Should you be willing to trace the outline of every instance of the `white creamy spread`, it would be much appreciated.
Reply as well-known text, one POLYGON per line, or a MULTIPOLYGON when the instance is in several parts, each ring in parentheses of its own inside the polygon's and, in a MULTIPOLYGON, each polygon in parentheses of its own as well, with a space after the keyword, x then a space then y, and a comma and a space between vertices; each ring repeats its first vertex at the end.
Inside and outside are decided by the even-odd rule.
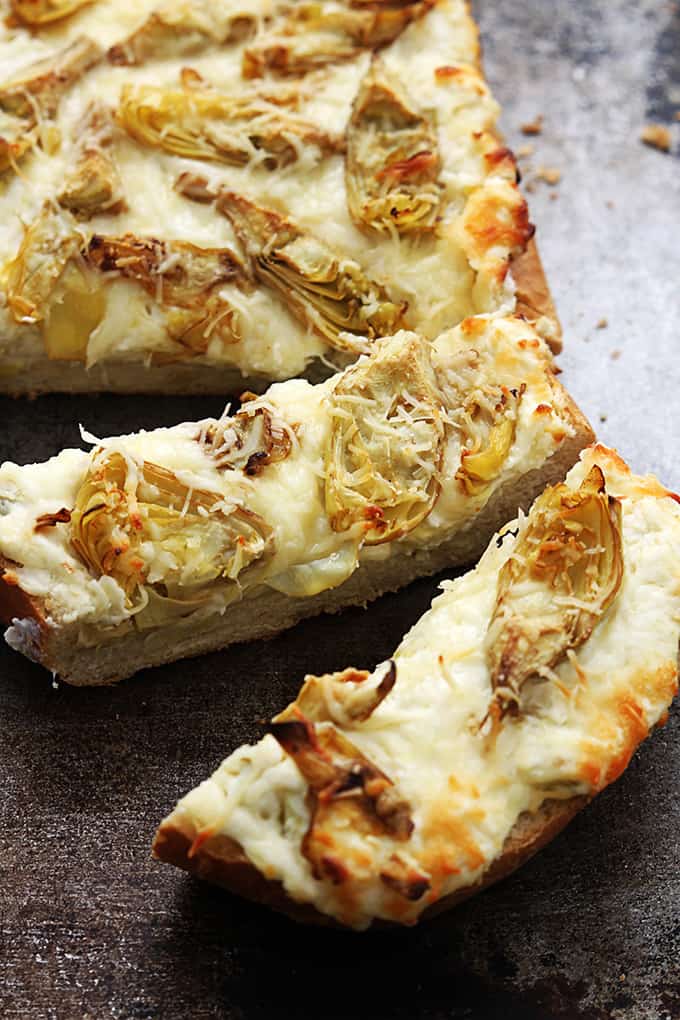
MULTIPOLYGON (((622 498, 624 579, 619 594, 575 656, 565 658, 532 701, 531 711, 505 722, 494 744, 478 733, 492 695, 483 642, 495 602, 497 573, 513 551, 514 539, 508 528, 502 545, 493 540, 476 569, 444 586, 429 612, 408 633, 394 656, 398 676, 394 687, 367 721, 341 728, 365 756, 387 774, 411 806, 415 828, 404 849, 433 879, 430 893, 417 903, 396 899, 375 872, 353 898, 346 884, 315 879, 300 846, 311 819, 306 784, 293 760, 284 753, 272 735, 234 752, 211 777, 182 799, 169 820, 192 839, 222 835, 237 840, 251 862, 268 878, 281 881, 288 895, 357 928, 366 927, 376 917, 411 923, 430 902, 477 881, 497 856, 521 812, 535 812, 545 799, 595 793, 621 773, 639 740, 663 717, 677 688, 677 656, 680 633, 680 507, 654 479, 633 477, 616 455, 598 446, 587 450, 566 481, 576 489, 594 463, 601 465, 609 493, 622 498)), ((356 833, 346 839, 360 852, 371 854, 371 840, 356 833)))
MULTIPOLYGON (((360 551, 360 538, 355 527, 341 533, 333 530, 326 511, 324 493, 325 459, 330 427, 329 396, 339 377, 314 386, 301 379, 273 385, 258 403, 266 407, 297 437, 286 459, 268 465, 256 478, 240 470, 220 469, 204 442, 196 441, 208 423, 190 423, 100 441, 106 451, 120 451, 138 463, 147 460, 172 472, 187 489, 220 493, 228 503, 240 504, 260 515, 274 531, 274 554, 263 582, 290 594, 310 595, 340 583, 367 557, 399 555, 422 545, 437 545, 472 521, 498 488, 542 466, 574 429, 561 400, 556 402, 548 351, 529 325, 518 318, 481 317, 467 321, 437 338, 432 348, 432 361, 439 370, 459 364, 461 352, 475 351, 489 359, 482 378, 485 383, 517 389, 525 384, 513 443, 498 475, 478 493, 468 496, 455 476, 461 460, 461 434, 452 428, 445 443, 441 491, 428 517, 405 537, 360 551)), ((57 626, 78 622, 104 628, 118 625, 132 614, 121 586, 110 576, 94 577, 72 547, 69 523, 35 529, 37 518, 63 509, 72 510, 92 460, 92 453, 68 449, 45 463, 22 466, 7 462, 0 469, 0 554, 19 565, 10 568, 22 590, 43 600, 49 621, 57 626)), ((225 587, 223 607, 239 593, 225 587)))
MULTIPOLYGON (((172 188, 180 172, 193 172, 287 215, 340 252, 357 259, 369 277, 383 284, 394 301, 408 301, 408 326, 431 338, 474 313, 513 309, 512 279, 505 277, 510 252, 518 243, 512 236, 513 217, 521 217, 524 204, 506 162, 485 159, 500 146, 493 134, 499 110, 476 66, 478 58, 478 34, 462 0, 442 0, 428 15, 412 23, 382 54, 387 65, 401 77, 422 109, 434 116, 442 159, 441 179, 446 195, 435 238, 410 239, 362 233, 350 219, 347 206, 342 153, 322 157, 315 145, 300 145, 300 159, 275 172, 256 166, 234 167, 184 158, 142 146, 118 130, 110 151, 120 172, 128 210, 116 215, 98 215, 81 226, 82 232, 187 241, 200 246, 238 248, 230 223, 210 206, 186 200, 172 188), (468 232, 475 222, 488 225, 489 218, 501 226, 485 240, 468 232), (449 77, 435 76, 436 68, 450 68, 449 77)), ((105 59, 87 72, 62 98, 55 121, 63 138, 59 151, 49 155, 38 147, 21 161, 18 174, 6 173, 0 198, 0 264, 15 256, 25 232, 72 166, 87 105, 95 98, 117 108, 123 83, 178 87, 181 69, 190 65, 210 84, 228 93, 241 88, 241 60, 245 43, 214 46, 177 59, 151 60, 137 67, 114 67, 105 59)), ((195 362, 234 365, 244 373, 282 379, 299 374, 310 360, 328 353, 324 340, 293 317, 271 290, 260 288, 248 295, 227 284, 222 293, 238 310, 242 341, 230 344, 215 342, 195 362)), ((0 24, 0 65, 4 79, 84 34, 106 47, 130 35, 157 4, 148 0, 125 6, 115 0, 100 0, 67 19, 37 33, 0 24)), ((149 351, 169 349, 163 319, 140 285, 120 279, 107 287, 104 321, 91 333, 86 354, 87 365, 148 360, 149 351)), ((315 74, 297 113, 326 132, 344 133, 358 84, 370 61, 364 52, 351 61, 336 63, 315 74)), ((0 294, 0 373, 13 376, 46 353, 39 325, 17 324, 0 294)), ((273 8, 268 0, 222 4, 223 8, 265 15, 273 8)))

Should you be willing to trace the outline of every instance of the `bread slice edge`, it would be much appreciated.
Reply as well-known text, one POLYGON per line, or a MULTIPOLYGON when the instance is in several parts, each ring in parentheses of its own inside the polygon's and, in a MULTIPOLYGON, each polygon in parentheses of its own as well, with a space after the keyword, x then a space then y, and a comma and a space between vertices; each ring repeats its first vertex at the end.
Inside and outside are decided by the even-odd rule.
POLYGON ((81 686, 111 684, 147 668, 213 651, 244 641, 273 637, 305 618, 325 613, 335 613, 351 605, 365 605, 384 593, 400 589, 416 579, 436 573, 443 569, 464 567, 476 561, 486 547, 492 534, 517 515, 518 508, 526 509, 546 485, 560 481, 594 437, 590 425, 561 384, 553 380, 554 402, 574 430, 542 466, 520 475, 501 486, 475 518, 440 543, 405 550, 384 560, 365 560, 343 585, 306 598, 290 597, 263 585, 252 590, 239 602, 230 604, 222 616, 213 616, 169 641, 169 627, 143 632, 136 631, 93 647, 79 644, 79 623, 62 625, 50 619, 44 599, 27 594, 16 585, 11 563, 0 556, 0 618, 7 624, 22 620, 27 640, 22 644, 20 625, 8 634, 11 646, 36 661, 68 683, 81 686))

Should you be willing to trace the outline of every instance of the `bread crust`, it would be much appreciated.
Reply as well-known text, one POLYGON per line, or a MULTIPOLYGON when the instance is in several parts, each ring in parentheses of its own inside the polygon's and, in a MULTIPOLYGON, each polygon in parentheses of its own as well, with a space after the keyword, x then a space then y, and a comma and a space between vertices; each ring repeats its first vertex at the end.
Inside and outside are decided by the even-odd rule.
MULTIPOLYGON (((342 925, 309 904, 296 902, 287 895, 281 882, 267 879, 251 863, 238 843, 229 837, 218 835, 195 848, 195 837, 184 830, 174 817, 170 816, 161 823, 152 846, 152 854, 155 859, 178 867, 198 877, 218 885, 233 893, 268 907, 300 923, 337 928, 342 925)), ((427 907, 420 916, 419 921, 427 920, 455 906, 511 874, 553 839, 591 799, 585 795, 564 800, 546 799, 536 812, 521 814, 505 841, 502 852, 490 865, 479 880, 471 885, 457 890, 427 907)), ((397 922, 373 921, 373 928, 394 928, 397 922)))
MULTIPOLYGON (((200 364, 185 362, 145 367, 142 361, 98 364, 88 368, 80 362, 49 360, 46 356, 25 364, 14 374, 0 374, 0 393, 15 398, 34 397, 44 393, 108 393, 158 395, 189 395, 224 396, 249 390, 258 394, 264 392, 275 380, 268 376, 243 375, 238 367, 226 364, 200 364)), ((309 363, 299 377, 314 383, 322 381, 333 373, 333 368, 316 359, 309 363)))
POLYGON ((384 561, 365 561, 343 585, 308 598, 293 598, 263 586, 248 593, 242 601, 232 604, 224 616, 209 617, 202 632, 195 627, 183 634, 175 633, 171 642, 167 627, 141 633, 133 631, 96 647, 79 646, 79 624, 64 626, 52 623, 44 600, 21 591, 17 586, 14 565, 0 557, 0 619, 9 624, 14 618, 35 620, 40 627, 39 645, 31 644, 30 654, 66 682, 75 685, 97 685, 114 683, 145 668, 219 649, 240 641, 272 637, 305 618, 325 612, 336 612, 350 605, 364 605, 388 591, 394 591, 419 578, 449 567, 461 567, 475 561, 483 552, 491 535, 516 515, 518 507, 526 509, 546 485, 562 479, 582 451, 594 438, 590 425, 559 382, 553 378, 554 401, 575 430, 540 468, 525 474, 499 489, 465 529, 459 530, 437 545, 419 548, 384 561), (252 611, 257 598, 257 612, 252 611))
POLYGON ((516 288, 516 314, 523 315, 533 324, 546 317, 554 326, 555 331, 553 335, 546 337, 546 341, 554 354, 558 354, 562 349, 562 332, 560 322, 535 239, 531 238, 524 252, 514 257, 511 263, 511 269, 516 288))

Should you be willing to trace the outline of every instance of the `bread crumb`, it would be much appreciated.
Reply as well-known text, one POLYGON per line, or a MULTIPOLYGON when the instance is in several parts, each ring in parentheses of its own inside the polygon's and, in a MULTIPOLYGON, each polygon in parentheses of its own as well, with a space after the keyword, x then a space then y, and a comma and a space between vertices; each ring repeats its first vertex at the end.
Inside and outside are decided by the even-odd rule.
POLYGON ((614 209, 615 205, 614 201, 610 199, 605 202, 606 207, 610 209, 614 209))
POLYGON ((537 115, 533 121, 524 123, 520 125, 520 130, 524 135, 533 136, 539 135, 542 133, 543 125, 543 115, 537 115))
POLYGON ((599 419, 601 423, 605 423, 607 420, 607 415, 605 414, 600 414, 599 417, 599 419))
POLYGON ((615 349, 611 351, 611 356, 610 354, 611 359, 615 361, 619 359, 622 353, 620 349, 615 349))
POLYGON ((597 329, 604 329, 608 327, 608 322, 607 318, 602 317, 597 323, 596 326, 597 329))
POLYGON ((623 982, 626 980, 626 976, 625 973, 622 973, 619 978, 620 981, 623 982))
POLYGON ((650 123, 645 126, 642 131, 640 137, 643 143, 664 152, 668 152, 671 150, 672 142, 670 130, 665 125, 650 123))
POLYGON ((546 182, 551 186, 557 185, 560 181, 562 177, 562 173, 559 169, 552 167, 548 167, 540 166, 536 172, 536 177, 546 182))
POLYGON ((535 148, 532 144, 527 144, 520 146, 517 150, 517 158, 527 158, 534 154, 535 148))
POLYGON ((559 192, 552 192, 550 193, 549 197, 551 201, 555 201, 557 200, 559 196, 559 192))

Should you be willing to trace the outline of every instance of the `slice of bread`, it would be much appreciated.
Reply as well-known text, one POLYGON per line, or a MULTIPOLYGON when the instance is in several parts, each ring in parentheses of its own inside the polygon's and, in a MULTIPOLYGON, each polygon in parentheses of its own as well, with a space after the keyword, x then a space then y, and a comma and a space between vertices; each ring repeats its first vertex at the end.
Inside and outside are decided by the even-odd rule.
POLYGON ((407 636, 391 660, 370 673, 355 670, 307 680, 296 702, 275 719, 262 742, 236 750, 211 777, 185 797, 160 826, 152 849, 156 857, 305 922, 365 928, 372 924, 413 923, 456 904, 508 874, 554 837, 599 791, 622 774, 638 744, 664 719, 677 689, 677 657, 680 634, 680 505, 654 478, 634 476, 615 452, 596 445, 584 452, 564 484, 545 491, 527 516, 504 527, 473 571, 449 584, 407 636), (564 625, 556 628, 556 606, 564 625))
MULTIPOLYGON (((380 337, 404 326, 432 339, 471 314, 514 310, 535 319, 538 331, 556 350, 560 331, 537 260, 526 202, 518 188, 515 159, 496 132, 499 109, 483 76, 477 28, 465 0, 402 4, 376 54, 368 32, 349 50, 298 68, 294 77, 252 78, 245 67, 280 21, 268 0, 248 0, 242 21, 243 33, 230 36, 224 11, 200 15, 215 24, 200 34, 190 5, 180 5, 160 40, 153 17, 126 43, 130 23, 124 12, 91 4, 50 26, 39 66, 25 66, 37 29, 21 21, 0 43, 0 67, 23 69, 8 82, 0 79, 0 104, 13 112, 14 156, 0 165, 7 182, 0 199, 0 392, 232 393, 245 387, 260 393, 273 381, 302 376, 317 381, 357 358, 364 337, 380 337), (264 247, 275 254, 266 268, 222 206, 206 199, 226 188, 266 220, 264 247), (171 53, 181 53, 184 31, 192 38, 191 66, 180 73, 171 53), (375 135, 370 101, 381 102, 387 129, 375 135), (430 202, 428 216, 417 215, 421 190, 430 202), (43 136, 62 140, 36 151, 36 141, 43 136), (361 212, 378 205, 375 219, 361 212), (287 249, 293 231, 297 255, 287 249), (120 64, 112 76, 109 59, 120 64)), ((348 11, 350 22, 383 18, 379 11, 348 11)), ((315 53, 314 24, 297 22, 294 30, 311 33, 309 55, 315 53)), ((315 42, 331 41, 337 29, 327 24, 315 42)), ((284 33, 277 53, 296 41, 284 33)))
POLYGON ((0 615, 10 625, 7 642, 74 684, 110 683, 146 667, 258 637, 271 636, 304 617, 365 602, 441 568, 472 563, 500 524, 566 471, 592 437, 590 427, 556 379, 547 347, 523 318, 472 317, 431 344, 407 332, 379 342, 369 357, 316 387, 299 380, 276 385, 233 417, 103 441, 92 454, 67 450, 46 464, 0 468, 0 557, 0 615), (213 562, 199 564, 187 543, 198 541, 214 550, 213 562), (163 535, 155 532, 159 484, 163 535))

